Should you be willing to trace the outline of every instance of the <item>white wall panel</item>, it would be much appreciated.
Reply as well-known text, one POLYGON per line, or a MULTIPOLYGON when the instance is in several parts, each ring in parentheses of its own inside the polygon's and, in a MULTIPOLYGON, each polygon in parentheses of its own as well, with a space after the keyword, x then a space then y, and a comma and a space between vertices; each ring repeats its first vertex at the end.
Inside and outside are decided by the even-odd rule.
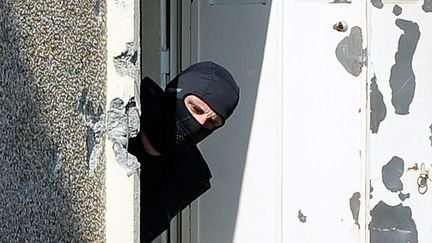
POLYGON ((284 197, 283 205, 284 233, 283 242, 363 242, 365 229, 364 218, 365 210, 364 155, 365 95, 364 91, 366 70, 356 77, 347 72, 335 56, 336 46, 350 33, 352 27, 359 26, 364 36, 363 20, 364 12, 360 1, 355 1, 351 4, 332 4, 320 2, 285 1, 284 6, 284 41, 283 124, 283 163, 284 173, 283 177, 284 197), (333 25, 340 21, 345 21, 348 26, 347 32, 339 32, 333 29, 333 25), (359 225, 355 223, 354 217, 359 217, 359 225))
POLYGON ((432 77, 430 69, 432 49, 430 44, 432 40, 432 33, 430 26, 432 16, 422 10, 423 2, 415 1, 411 4, 398 4, 402 13, 398 16, 393 12, 397 1, 392 3, 385 2, 381 9, 371 7, 371 32, 370 57, 371 79, 375 73, 377 84, 382 94, 387 113, 385 118, 380 124, 378 132, 370 134, 370 161, 371 185, 373 189, 370 208, 371 212, 371 243, 404 242, 429 242, 432 238, 432 233, 429 221, 432 213, 429 207, 432 198, 432 194, 429 190, 424 196, 418 193, 417 179, 421 171, 409 170, 416 163, 420 166, 422 162, 430 170, 432 158, 431 137, 432 111, 432 77), (407 95, 396 98, 399 103, 403 103, 409 106, 409 113, 398 114, 392 101, 393 97, 406 92, 407 88, 413 90, 412 102, 407 95), (392 89, 392 71, 394 77, 397 70, 409 76, 402 78, 403 85, 392 89), (407 21, 407 27, 400 28, 396 25, 397 18, 400 26, 401 21, 407 21), (411 46, 416 47, 413 54, 406 53, 411 46), (401 164, 395 163, 395 155, 400 158, 401 164), (412 73, 408 70, 404 66, 412 67, 412 73), (375 208, 381 200, 382 207, 375 208), (409 211, 413 215, 403 215, 409 211), (417 40, 417 31, 417 27, 420 35, 417 40), (416 86, 410 86, 414 81, 416 86), (390 233, 383 233, 386 229, 390 233), (388 221, 392 223, 382 223, 388 221))
POLYGON ((419 195, 417 181, 421 171, 407 170, 416 163, 425 163, 427 169, 431 169, 432 84, 430 70, 432 33, 428 30, 431 14, 424 11, 432 8, 429 1, 407 4, 385 1, 353 1, 349 3, 332 3, 320 0, 299 1, 295 0, 284 1, 280 0, 263 5, 209 5, 208 1, 198 1, 197 9, 195 40, 198 60, 214 60, 230 69, 238 81, 242 90, 242 99, 238 109, 225 128, 201 145, 214 175, 213 188, 199 200, 199 242, 363 242, 382 243, 427 241, 432 238, 428 220, 432 216, 427 209, 432 193, 419 195), (403 92, 411 84, 409 72, 411 65, 415 76, 415 91, 412 102, 405 96, 396 97, 396 102, 409 104, 409 114, 396 114, 391 96, 403 92), (396 71, 401 70, 399 79, 408 78, 396 89, 390 80, 398 49, 396 71), (332 26, 341 21, 347 23, 347 31, 338 32, 332 26), (381 221, 393 222, 403 219, 401 227, 391 227, 381 221), (409 49, 413 41, 417 43, 411 60, 409 49), (416 23, 419 27, 420 37, 416 40, 416 23), (361 70, 357 67, 360 63, 367 64, 361 70), (407 27, 398 27, 395 22, 397 18, 399 24, 407 27))

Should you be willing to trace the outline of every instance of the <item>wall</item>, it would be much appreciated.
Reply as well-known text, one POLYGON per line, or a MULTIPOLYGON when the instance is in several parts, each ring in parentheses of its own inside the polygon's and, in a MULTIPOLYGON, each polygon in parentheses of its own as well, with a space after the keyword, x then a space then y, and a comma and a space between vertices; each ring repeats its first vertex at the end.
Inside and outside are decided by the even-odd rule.
POLYGON ((139 90, 140 70, 140 37, 139 24, 140 18, 139 1, 131 1, 119 0, 107 2, 107 43, 106 47, 107 53, 107 100, 106 131, 108 139, 105 150, 107 159, 106 166, 106 212, 105 217, 107 242, 139 242, 139 170, 139 163, 135 157, 127 153, 127 143, 128 137, 136 136, 139 128, 139 100, 134 99, 136 105, 132 106, 131 97, 136 97, 139 90))
POLYGON ((105 162, 103 148, 104 135, 102 131, 105 106, 106 80, 106 2, 99 0, 69 1, 16 1, 0 0, 0 101, 0 135, 3 140, 0 147, 0 242, 105 242, 105 162))

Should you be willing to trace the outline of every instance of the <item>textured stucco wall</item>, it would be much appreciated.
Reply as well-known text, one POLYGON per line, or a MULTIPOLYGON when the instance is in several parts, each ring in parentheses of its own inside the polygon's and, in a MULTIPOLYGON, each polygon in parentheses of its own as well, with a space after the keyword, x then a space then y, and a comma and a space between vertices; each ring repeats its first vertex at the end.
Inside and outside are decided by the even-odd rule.
POLYGON ((106 9, 104 0, 84 0, 80 1, 58 0, 11 1, 7 0, 0 0, 0 137, 2 141, 0 145, 0 242, 105 242, 105 236, 105 188, 105 166, 103 148, 103 119, 105 106, 106 60, 106 9))

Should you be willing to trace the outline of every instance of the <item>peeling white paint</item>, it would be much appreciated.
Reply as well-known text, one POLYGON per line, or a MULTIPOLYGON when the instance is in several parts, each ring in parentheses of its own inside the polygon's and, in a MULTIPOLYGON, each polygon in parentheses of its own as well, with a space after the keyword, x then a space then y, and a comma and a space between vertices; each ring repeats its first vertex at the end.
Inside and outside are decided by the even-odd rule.
POLYGON ((380 126, 378 134, 370 134, 368 155, 372 182, 374 189, 373 196, 370 200, 370 210, 381 203, 386 205, 381 213, 374 216, 373 222, 396 221, 400 219, 392 219, 393 215, 403 211, 410 211, 410 229, 397 226, 376 226, 371 228, 374 242, 427 242, 431 239, 432 235, 429 229, 429 220, 432 216, 429 206, 432 196, 428 191, 422 196, 418 191, 419 165, 423 163, 429 164, 432 159, 430 136, 431 132, 430 127, 432 119, 432 85, 430 81, 432 77, 430 56, 432 32, 430 30, 431 16, 425 13, 420 1, 397 1, 384 1, 385 5, 382 9, 371 8, 370 31, 370 60, 373 61, 377 82, 383 95, 386 106, 393 105, 396 112, 388 112, 384 122, 380 126), (388 163, 392 157, 397 155, 404 160, 406 166, 388 163))

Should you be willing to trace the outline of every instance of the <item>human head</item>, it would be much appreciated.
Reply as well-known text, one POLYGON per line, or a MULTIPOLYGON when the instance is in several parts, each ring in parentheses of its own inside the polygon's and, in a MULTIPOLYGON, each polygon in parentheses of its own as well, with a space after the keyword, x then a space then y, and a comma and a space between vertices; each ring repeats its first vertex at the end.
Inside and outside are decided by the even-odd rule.
POLYGON ((162 153, 173 151, 186 149, 196 144, 201 141, 215 130, 221 127, 233 112, 239 101, 239 88, 233 78, 229 71, 216 63, 207 61, 194 64, 182 72, 169 83, 165 90, 165 119, 158 125, 161 129, 149 129, 145 131, 154 147, 162 153), (208 114, 217 115, 218 119, 216 124, 209 126, 205 122, 201 124, 199 120, 190 111, 190 107, 187 105, 191 98, 192 100, 203 102, 212 111, 208 114))
POLYGON ((168 94, 175 94, 177 99, 184 100, 187 95, 195 95, 205 102, 213 110, 220 115, 224 122, 233 112, 239 101, 239 88, 231 74, 223 67, 213 62, 207 61, 198 63, 192 65, 181 73, 168 84, 165 90, 168 94))

